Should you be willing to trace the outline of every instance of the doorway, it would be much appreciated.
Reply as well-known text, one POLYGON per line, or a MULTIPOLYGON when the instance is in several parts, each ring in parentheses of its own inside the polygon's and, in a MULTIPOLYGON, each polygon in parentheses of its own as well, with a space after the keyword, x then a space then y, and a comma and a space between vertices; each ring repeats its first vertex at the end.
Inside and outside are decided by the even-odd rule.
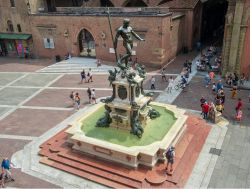
POLYGON ((202 22, 201 35, 201 39, 202 43, 208 45, 215 44, 220 46, 223 42, 224 29, 225 25, 225 16, 227 12, 228 4, 227 0, 209 0, 205 2, 204 1, 203 6, 202 22))
POLYGON ((95 42, 93 37, 91 33, 87 30, 86 29, 82 29, 80 33, 79 34, 78 38, 79 46, 80 56, 85 57, 91 57, 95 58, 96 56, 95 46, 95 42))

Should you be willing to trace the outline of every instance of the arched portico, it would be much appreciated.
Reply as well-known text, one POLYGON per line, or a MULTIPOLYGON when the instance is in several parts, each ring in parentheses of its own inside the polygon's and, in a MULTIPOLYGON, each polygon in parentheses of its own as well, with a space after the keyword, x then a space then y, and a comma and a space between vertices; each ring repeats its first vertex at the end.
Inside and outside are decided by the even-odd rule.
POLYGON ((90 31, 85 28, 84 28, 82 29, 81 29, 78 35, 78 44, 79 52, 79 56, 92 57, 96 57, 95 44, 95 40, 93 36, 90 31))
POLYGON ((142 0, 127 0, 123 3, 123 7, 147 7, 148 5, 142 0))

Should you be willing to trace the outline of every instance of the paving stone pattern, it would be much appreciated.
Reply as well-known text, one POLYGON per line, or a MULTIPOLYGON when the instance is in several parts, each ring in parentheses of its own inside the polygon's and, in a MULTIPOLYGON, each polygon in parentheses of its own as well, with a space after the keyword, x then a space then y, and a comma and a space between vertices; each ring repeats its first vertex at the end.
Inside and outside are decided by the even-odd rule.
MULTIPOLYGON (((80 78, 79 72, 72 74, 65 73, 57 74, 32 73, 51 64, 51 61, 45 60, 36 61, 13 59, 0 58, 0 63, 5 62, 0 67, 0 116, 7 113, 7 116, 0 117, 0 122, 1 136, 6 138, 4 139, 0 137, 0 155, 9 157, 14 153, 19 150, 31 140, 28 136, 38 137, 58 124, 67 117, 76 111, 70 107, 71 102, 68 100, 70 90, 75 90, 79 91, 84 99, 86 97, 84 93, 88 86, 96 88, 98 97, 105 96, 111 94, 111 89, 107 80, 108 75, 105 74, 108 68, 104 71, 97 70, 94 75, 94 82, 79 84, 80 78), (47 86, 50 82, 57 78, 60 74, 62 77, 47 86), (21 104, 26 107, 17 106, 21 104), (11 135, 10 139, 7 138, 11 135)), ((228 187, 232 188, 239 187, 250 187, 250 177, 249 173, 250 169, 249 165, 250 149, 250 132, 248 127, 250 122, 248 96, 250 91, 239 91, 239 97, 243 98, 244 107, 243 112, 243 119, 241 123, 237 123, 233 120, 235 113, 234 107, 237 101, 230 99, 230 89, 225 89, 227 99, 226 100, 224 115, 230 122, 224 141, 221 147, 222 151, 216 163, 211 179, 208 186, 211 187, 228 187)), ((179 95, 173 103, 181 107, 189 109, 200 110, 200 105, 199 100, 202 95, 212 101, 214 97, 211 93, 211 88, 205 88, 204 85, 203 73, 198 73, 192 80, 186 90, 179 95)), ((16 177, 16 181, 8 184, 10 187, 53 188, 57 186, 42 180, 23 173, 17 168, 14 173, 16 177)), ((173 74, 179 74, 185 60, 194 58, 196 53, 178 56, 167 68, 167 72, 173 74)), ((153 70, 149 75, 145 84, 146 89, 150 89, 150 77, 155 74, 157 80, 156 87, 158 91, 155 94, 155 99, 167 85, 165 82, 161 82, 160 75, 160 70, 153 70)), ((81 109, 86 106, 86 101, 82 100, 81 109)))

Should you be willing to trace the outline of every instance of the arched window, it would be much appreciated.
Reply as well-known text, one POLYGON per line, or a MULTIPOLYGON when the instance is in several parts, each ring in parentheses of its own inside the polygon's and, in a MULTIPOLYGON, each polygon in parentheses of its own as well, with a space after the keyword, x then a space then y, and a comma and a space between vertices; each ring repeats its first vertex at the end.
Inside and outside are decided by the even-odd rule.
POLYGON ((10 32, 14 32, 14 28, 12 22, 13 21, 8 20, 7 23, 9 33, 10 32))
POLYGON ((174 0, 162 0, 158 5, 158 6, 168 2, 172 1, 174 0))
POLYGON ((11 7, 15 7, 15 0, 10 0, 11 7))
POLYGON ((123 5, 125 7, 147 7, 147 4, 142 0, 126 0, 123 5))
POLYGON ((21 26, 22 25, 18 24, 17 25, 18 32, 22 32, 21 26))

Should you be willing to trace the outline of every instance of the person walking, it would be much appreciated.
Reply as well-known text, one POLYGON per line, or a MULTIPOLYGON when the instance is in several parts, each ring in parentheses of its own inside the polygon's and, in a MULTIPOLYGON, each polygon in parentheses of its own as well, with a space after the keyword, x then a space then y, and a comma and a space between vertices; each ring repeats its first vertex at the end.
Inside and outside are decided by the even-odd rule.
POLYGON ((156 81, 154 76, 152 76, 151 81, 151 90, 155 90, 155 83, 156 81))
POLYGON ((215 99, 215 106, 217 111, 222 113, 223 109, 222 105, 222 101, 219 94, 218 93, 215 99))
POLYGON ((91 98, 93 103, 94 102, 96 104, 97 104, 96 99, 95 89, 92 89, 91 94, 91 98))
POLYGON ((92 73, 91 68, 90 68, 87 74, 88 80, 87 79, 88 84, 89 82, 93 82, 93 77, 92 73))
POLYGON ((217 93, 222 89, 224 88, 221 80, 220 79, 216 86, 216 91, 217 93))
POLYGON ((87 92, 88 97, 89 101, 89 104, 91 104, 91 91, 90 87, 88 87, 87 92))
POLYGON ((80 108, 80 100, 79 93, 76 93, 75 96, 75 104, 78 111, 80 108))
POLYGON ((174 85, 174 81, 172 76, 171 75, 168 81, 169 83, 167 89, 167 93, 171 93, 172 91, 172 89, 174 85))
POLYGON ((173 166, 175 157, 175 149, 172 145, 169 149, 168 148, 165 154, 167 160, 166 171, 167 174, 172 174, 173 170, 173 166), (170 172, 168 172, 169 166, 170 164, 170 172))
POLYGON ((76 92, 72 91, 69 96, 72 102, 72 106, 74 106, 75 102, 75 93, 76 92))
POLYGON ((166 81, 167 83, 166 73, 165 72, 165 68, 162 68, 161 73, 161 75, 162 81, 166 81))
POLYGON ((207 119, 208 118, 209 106, 207 102, 205 102, 202 107, 203 119, 207 119))
POLYGON ((240 86, 243 87, 246 79, 245 74, 243 73, 240 79, 240 86))
POLYGON ((11 179, 11 181, 15 181, 13 177, 12 176, 11 172, 11 168, 14 167, 13 163, 11 163, 9 159, 7 157, 5 158, 4 158, 1 164, 2 170, 2 185, 4 188, 5 180, 6 179, 11 179))
POLYGON ((81 85, 83 82, 84 79, 86 84, 87 80, 86 82, 86 76, 84 68, 83 71, 80 73, 81 77, 81 85))

